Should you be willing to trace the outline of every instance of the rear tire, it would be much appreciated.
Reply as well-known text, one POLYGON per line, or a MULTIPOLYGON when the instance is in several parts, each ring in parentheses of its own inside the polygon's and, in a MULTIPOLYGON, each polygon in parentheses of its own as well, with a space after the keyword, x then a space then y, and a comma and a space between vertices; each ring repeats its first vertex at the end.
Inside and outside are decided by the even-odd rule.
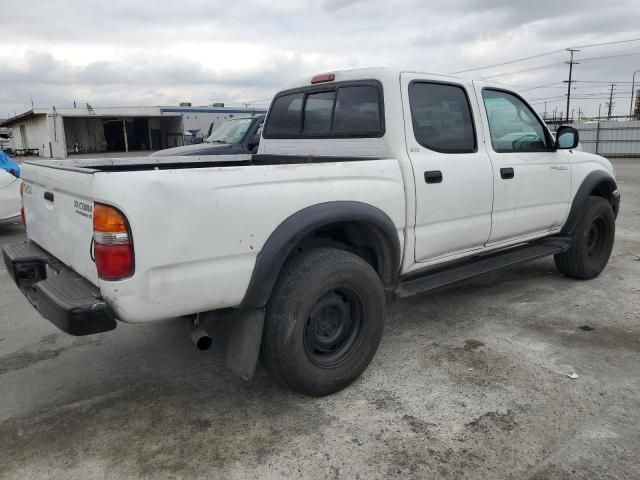
POLYGON ((372 267, 357 255, 337 249, 323 248, 302 252, 288 261, 279 278, 266 311, 261 350, 261 356, 264 366, 278 382, 299 393, 312 396, 328 395, 341 390, 358 378, 370 363, 377 349, 383 333, 385 309, 385 295, 380 279, 372 267))
POLYGON ((610 203, 602 197, 590 196, 584 209, 580 214, 573 235, 571 248, 566 252, 554 255, 554 259, 557 269, 566 276, 579 279, 591 279, 599 275, 605 267, 610 257, 614 242, 615 232, 615 218, 610 203))

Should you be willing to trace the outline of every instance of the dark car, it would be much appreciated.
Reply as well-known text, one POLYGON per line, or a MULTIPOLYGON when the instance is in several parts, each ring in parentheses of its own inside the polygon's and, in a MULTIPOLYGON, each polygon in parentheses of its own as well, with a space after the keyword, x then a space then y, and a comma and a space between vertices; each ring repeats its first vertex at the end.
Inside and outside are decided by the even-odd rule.
POLYGON ((239 154, 251 154, 256 152, 260 141, 260 136, 264 122, 265 114, 251 117, 241 117, 228 120, 215 130, 201 143, 171 148, 155 152, 150 156, 193 156, 216 155, 239 154))

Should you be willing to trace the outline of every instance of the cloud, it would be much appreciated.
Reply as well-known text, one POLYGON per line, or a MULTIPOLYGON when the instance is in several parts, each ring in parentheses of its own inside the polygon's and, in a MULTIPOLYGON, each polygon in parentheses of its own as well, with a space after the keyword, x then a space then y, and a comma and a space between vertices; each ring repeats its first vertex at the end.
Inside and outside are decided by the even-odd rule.
MULTIPOLYGON (((36 106, 69 105, 75 100, 98 105, 174 104, 182 100, 204 105, 218 100, 234 104, 253 100, 265 103, 282 84, 303 75, 335 69, 377 65, 403 66, 435 72, 450 72, 578 45, 640 36, 636 19, 640 17, 640 4, 635 0, 622 0, 603 9, 600 0, 540 0, 534 4, 511 0, 286 0, 248 0, 241 2, 195 0, 179 3, 163 0, 150 3, 125 0, 94 2, 70 0, 3 0, 2 11, 12 21, 3 23, 3 33, 0 39, 0 117, 29 108, 32 95, 36 106)), ((477 77, 502 74, 501 81, 527 87, 563 81, 566 76, 565 51, 542 59, 471 73, 477 77)), ((585 62, 576 67, 576 78, 607 81, 630 79, 632 71, 640 67, 640 56, 585 62)), ((578 58, 640 51, 640 42, 582 50, 578 58)), ((546 89, 533 90, 531 98, 549 98, 560 95, 562 83, 546 89)), ((598 99, 584 100, 582 106, 597 110, 598 99)))

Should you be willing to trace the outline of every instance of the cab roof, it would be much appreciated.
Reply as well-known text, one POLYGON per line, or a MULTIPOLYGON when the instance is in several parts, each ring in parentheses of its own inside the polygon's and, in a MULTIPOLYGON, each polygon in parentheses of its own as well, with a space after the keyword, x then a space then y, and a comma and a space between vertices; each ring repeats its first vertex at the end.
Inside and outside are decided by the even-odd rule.
POLYGON ((370 67, 366 68, 362 68, 338 70, 317 73, 313 75, 300 78, 288 83, 281 88, 281 90, 287 90, 311 85, 311 80, 318 75, 327 74, 331 74, 335 75, 334 82, 353 80, 359 80, 370 79, 384 81, 390 80, 394 81, 403 73, 416 73, 425 75, 430 77, 463 82, 468 82, 468 79, 452 75, 418 71, 417 70, 387 67, 370 67))
MULTIPOLYGON (((302 77, 288 83, 281 88, 280 91, 288 90, 311 86, 313 78, 320 75, 333 74, 336 78, 327 84, 335 82, 354 80, 378 80, 384 83, 396 83, 401 74, 413 74, 422 75, 431 79, 459 83, 465 85, 469 85, 475 81, 480 81, 480 79, 476 79, 454 75, 431 72, 407 68, 383 67, 369 67, 367 68, 359 68, 319 72, 313 75, 302 77)), ((494 81, 487 81, 481 80, 483 85, 506 89, 517 92, 517 89, 509 85, 494 81)), ((315 85, 322 85, 322 83, 318 83, 315 85)))

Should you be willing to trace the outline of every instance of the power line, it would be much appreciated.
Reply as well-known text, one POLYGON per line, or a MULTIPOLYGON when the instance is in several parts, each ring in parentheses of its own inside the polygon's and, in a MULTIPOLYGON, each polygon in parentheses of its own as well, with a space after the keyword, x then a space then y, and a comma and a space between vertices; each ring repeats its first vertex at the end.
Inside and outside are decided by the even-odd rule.
POLYGON ((605 84, 610 85, 611 83, 620 84, 630 84, 633 82, 623 81, 616 81, 614 82, 610 81, 606 81, 586 80, 574 80, 574 82, 581 83, 592 83, 605 84))
POLYGON ((640 41, 640 38, 636 38, 632 39, 629 39, 625 40, 615 41, 600 43, 585 45, 569 47, 571 48, 578 49, 582 49, 601 46, 617 44, 634 42, 639 41, 640 41))
POLYGON ((529 68, 517 71, 505 72, 498 74, 482 77, 478 78, 478 80, 490 79, 503 76, 509 76, 521 73, 523 73, 535 70, 543 69, 560 65, 563 65, 564 62, 555 62, 553 63, 547 64, 529 68))
MULTIPOLYGON (((563 64, 569 62, 555 62, 553 63, 547 64, 529 68, 517 71, 505 72, 493 75, 478 78, 478 80, 490 79, 503 76, 505 77, 536 70, 543 69, 563 64)), ((618 55, 613 55, 596 57, 592 57, 580 59, 581 62, 587 61, 598 60, 630 56, 635 56, 640 55, 640 51, 639 53, 626 54, 618 55)), ((630 82, 620 82, 623 83, 632 83, 630 82)), ((568 51, 572 51, 569 48, 568 51)))
MULTIPOLYGON (((530 56, 490 65, 462 70, 450 73, 452 74, 457 74, 464 73, 497 67, 521 62, 555 54, 565 51, 564 49, 557 49, 530 56)), ((635 38, 631 39, 599 43, 570 47, 566 50, 577 49, 583 49, 601 46, 635 42, 640 41, 640 38, 635 38)))
MULTIPOLYGON (((609 92, 601 92, 597 93, 591 94, 586 94, 576 95, 572 96, 572 101, 577 100, 607 99, 609 98, 609 92)), ((556 100, 558 101, 566 99, 566 95, 560 95, 556 96, 542 97, 529 100, 530 103, 536 103, 542 101, 551 101, 556 100)), ((620 98, 630 98, 630 94, 619 94, 615 97, 620 98)))
MULTIPOLYGON (((580 101, 609 100, 609 92, 605 93, 604 92, 593 96, 572 96, 572 102, 580 101)), ((544 97, 529 100, 529 103, 533 104, 537 104, 545 102, 558 103, 564 100, 567 97, 563 95, 562 96, 544 97)), ((623 95, 616 95, 616 98, 630 98, 630 94, 625 94, 623 95)))
POLYGON ((613 55, 609 55, 596 57, 582 58, 581 61, 591 61, 596 60, 607 59, 623 57, 636 56, 640 55, 640 52, 636 52, 632 53, 622 54, 613 55))
POLYGON ((543 88, 564 88, 564 86, 553 86, 563 82, 554 82, 552 83, 535 86, 530 86, 522 89, 521 91, 526 91, 543 88))
POLYGON ((480 70, 492 68, 521 62, 550 55, 564 51, 560 49, 534 55, 500 63, 486 66, 473 68, 454 72, 451 72, 451 74, 457 74, 470 72, 480 70))
MULTIPOLYGON (((552 83, 540 85, 524 85, 508 84, 512 87, 517 88, 521 88, 521 91, 543 88, 560 88, 564 89, 566 87, 563 85, 557 85, 565 82, 561 81, 558 81, 552 83)), ((611 83, 620 84, 627 84, 631 85, 633 82, 625 81, 615 81, 609 80, 607 81, 603 80, 599 81, 593 80, 572 80, 572 83, 584 83, 603 84, 610 85, 611 83)), ((591 86, 585 85, 584 88, 598 88, 598 85, 593 85, 591 86)), ((572 88, 577 88, 577 85, 572 88)), ((635 82, 636 84, 639 82, 635 82)))
POLYGON ((545 101, 565 99, 566 97, 565 95, 561 95, 559 96, 549 97, 545 97, 529 100, 530 103, 533 103, 541 101, 545 101))

